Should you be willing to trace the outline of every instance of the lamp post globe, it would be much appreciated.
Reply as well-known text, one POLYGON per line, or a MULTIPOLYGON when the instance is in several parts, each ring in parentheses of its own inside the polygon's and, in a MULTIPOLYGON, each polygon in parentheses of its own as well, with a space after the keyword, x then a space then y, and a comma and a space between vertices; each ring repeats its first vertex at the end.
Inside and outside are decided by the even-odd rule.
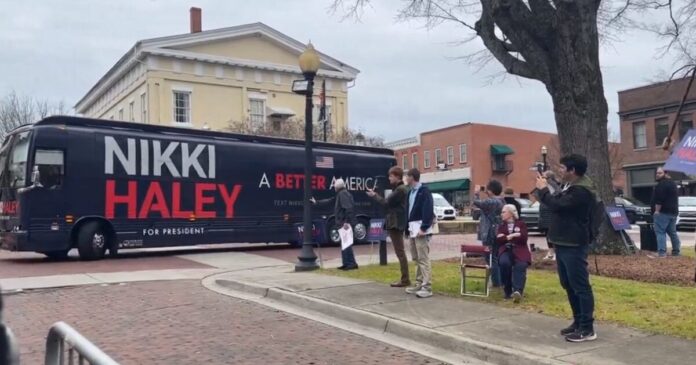
POLYGON ((548 150, 546 146, 545 145, 541 147, 541 151, 543 162, 543 171, 547 171, 547 160, 548 150))
POLYGON ((311 179, 314 162, 312 149, 313 121, 312 115, 313 103, 313 90, 314 78, 320 66, 320 58, 310 41, 303 53, 299 57, 299 65, 307 84, 305 94, 305 156, 304 179, 304 193, 303 200, 304 204, 303 219, 303 234, 302 247, 298 257, 298 261, 295 265, 295 271, 310 271, 320 268, 317 264, 317 257, 314 251, 313 242, 313 225, 311 211, 312 205, 311 200, 312 196, 311 185, 311 179))

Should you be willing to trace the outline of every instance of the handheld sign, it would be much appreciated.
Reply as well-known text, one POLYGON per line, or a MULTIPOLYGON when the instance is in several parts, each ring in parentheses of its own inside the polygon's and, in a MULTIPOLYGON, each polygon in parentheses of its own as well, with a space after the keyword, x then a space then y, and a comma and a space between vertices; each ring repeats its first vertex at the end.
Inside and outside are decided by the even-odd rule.
POLYGON ((664 165, 664 169, 668 171, 673 171, 682 172, 688 175, 696 175, 696 129, 690 129, 681 141, 675 148, 673 152, 664 165))
POLYGON ((624 209, 620 207, 606 206, 605 210, 614 230, 616 231, 627 230, 631 229, 631 225, 629 220, 624 209))
POLYGON ((370 219, 370 226, 368 231, 367 240, 376 242, 378 241, 382 241, 386 240, 386 232, 384 228, 385 219, 370 219))

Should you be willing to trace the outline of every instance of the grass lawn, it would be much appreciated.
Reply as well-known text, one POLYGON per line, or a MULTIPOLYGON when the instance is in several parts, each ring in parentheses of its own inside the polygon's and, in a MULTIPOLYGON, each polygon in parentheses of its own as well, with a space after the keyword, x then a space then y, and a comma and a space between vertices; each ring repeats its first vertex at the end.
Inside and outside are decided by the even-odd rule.
MULTIPOLYGON (((592 281, 596 303, 595 314, 596 319, 636 328, 651 332, 672 335, 696 340, 696 288, 637 282, 633 281, 593 276, 592 281)), ((518 307, 526 310, 564 318, 571 318, 570 310, 565 292, 561 287, 555 272, 543 270, 529 270, 524 302, 517 305, 504 301, 500 292, 494 290, 489 298, 460 297, 460 282, 459 263, 433 262, 433 290, 438 293, 455 297, 459 297, 463 300, 480 300, 507 307, 518 307)), ((370 280, 386 283, 396 280, 399 276, 399 270, 396 264, 385 266, 362 266, 359 270, 344 272, 337 270, 323 270, 328 274, 370 280)))

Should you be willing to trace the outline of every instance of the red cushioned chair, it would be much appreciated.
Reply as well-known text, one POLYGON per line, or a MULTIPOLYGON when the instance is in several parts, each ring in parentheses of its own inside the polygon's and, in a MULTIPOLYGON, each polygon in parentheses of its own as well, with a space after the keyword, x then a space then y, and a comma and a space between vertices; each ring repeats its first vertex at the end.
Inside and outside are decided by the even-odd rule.
POLYGON ((489 297, 490 265, 487 263, 492 261, 492 253, 489 246, 473 245, 461 245, 460 250, 460 262, 461 280, 460 291, 461 295, 485 297, 489 297), (482 279, 484 286, 484 291, 467 291, 467 286, 466 284, 467 278, 472 279, 482 279), (484 260, 482 264, 472 264, 464 263, 464 257, 480 257, 484 260), (486 276, 467 276, 467 268, 480 270, 484 270, 486 276))

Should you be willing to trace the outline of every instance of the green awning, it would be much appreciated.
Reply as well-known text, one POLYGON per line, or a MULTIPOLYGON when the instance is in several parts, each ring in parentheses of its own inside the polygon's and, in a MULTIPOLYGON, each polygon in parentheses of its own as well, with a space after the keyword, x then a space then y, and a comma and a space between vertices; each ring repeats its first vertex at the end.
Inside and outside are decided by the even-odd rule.
POLYGON ((514 152, 509 146, 505 145, 495 145, 495 144, 490 146, 492 156, 493 155, 505 155, 514 154, 514 152))
POLYGON ((453 180, 437 182, 427 183, 427 187, 433 192, 456 191, 469 191, 469 179, 456 179, 458 180, 453 180))

